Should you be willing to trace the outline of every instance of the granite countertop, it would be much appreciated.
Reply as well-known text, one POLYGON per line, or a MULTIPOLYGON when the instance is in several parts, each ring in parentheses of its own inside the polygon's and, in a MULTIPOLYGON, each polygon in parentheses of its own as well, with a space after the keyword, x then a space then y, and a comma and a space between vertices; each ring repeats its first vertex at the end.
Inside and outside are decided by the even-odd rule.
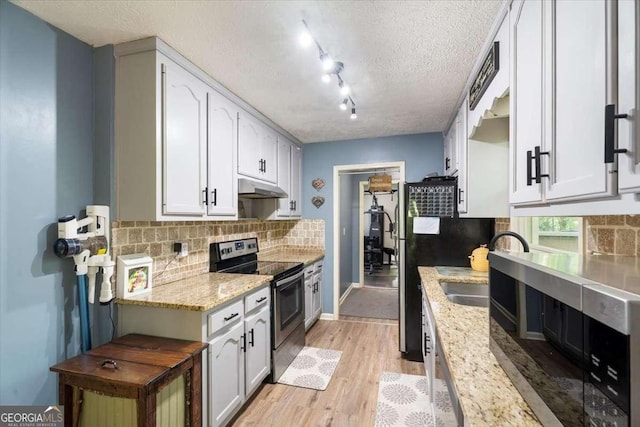
POLYGON ((130 305, 138 305, 196 311, 207 311, 221 305, 254 289, 270 283, 274 276, 260 275, 217 273, 207 273, 161 285, 153 288, 151 293, 127 299, 116 299, 117 304, 130 305))
POLYGON ((488 280, 486 275, 470 274, 465 277, 463 270, 452 273, 444 270, 437 271, 435 267, 418 267, 423 287, 433 313, 438 339, 441 344, 460 402, 464 416, 465 425, 483 426, 488 425, 500 425, 537 426, 541 425, 529 407, 499 364, 489 348, 489 328, 488 309, 454 304, 447 299, 439 283, 441 281, 486 284, 488 280))
POLYGON ((292 262, 302 262, 306 266, 322 259, 325 255, 324 249, 318 248, 303 248, 286 247, 267 251, 263 253, 258 252, 258 261, 269 261, 292 262))

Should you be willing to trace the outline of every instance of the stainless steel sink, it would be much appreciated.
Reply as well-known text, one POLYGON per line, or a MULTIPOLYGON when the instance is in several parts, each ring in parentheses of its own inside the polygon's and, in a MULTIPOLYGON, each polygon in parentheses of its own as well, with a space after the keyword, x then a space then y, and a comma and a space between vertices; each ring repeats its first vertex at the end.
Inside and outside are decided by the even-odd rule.
POLYGON ((446 295, 454 294, 467 295, 473 295, 488 296, 488 285, 484 284, 468 283, 448 282, 444 281, 439 283, 443 290, 446 295))
POLYGON ((489 300, 487 296, 475 295, 448 294, 447 297, 450 301, 456 304, 471 306, 480 307, 489 307, 489 300))
POLYGON ((484 284, 470 283, 448 282, 444 281, 439 283, 450 301, 456 304, 480 307, 489 307, 488 294, 488 285, 484 284))

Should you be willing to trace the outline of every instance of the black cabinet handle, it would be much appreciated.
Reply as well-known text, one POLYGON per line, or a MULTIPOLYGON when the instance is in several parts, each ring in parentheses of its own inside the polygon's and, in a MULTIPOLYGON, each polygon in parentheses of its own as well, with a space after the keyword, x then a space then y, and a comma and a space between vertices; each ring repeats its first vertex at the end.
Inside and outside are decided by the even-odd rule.
POLYGON ((450 168, 450 161, 451 159, 447 157, 445 159, 445 170, 449 170, 450 168))
POLYGON ((550 175, 541 173, 541 156, 546 155, 550 155, 548 151, 542 153, 540 146, 536 146, 533 153, 530 149, 527 152, 527 186, 531 186, 533 182, 537 183, 541 183, 541 178, 546 177, 550 175), (535 167, 535 175, 531 172, 535 167))
POLYGON ((604 160, 605 164, 614 162, 615 154, 628 153, 628 149, 615 149, 615 119, 628 118, 628 114, 615 114, 615 104, 610 104, 605 106, 605 137, 604 160))
POLYGON ((429 338, 427 336, 425 332, 424 337, 424 353, 426 354, 430 354, 430 349, 427 344, 429 342, 429 338))
POLYGON ((290 211, 294 210, 293 205, 293 201, 290 201, 290 211))
POLYGON ((261 158, 259 161, 259 172, 263 172, 263 161, 261 158))
POLYGON ((266 295, 265 297, 261 297, 261 298, 256 300, 256 303, 260 303, 266 300, 267 299, 266 295))
POLYGON ((203 202, 206 207, 208 204, 208 188, 205 188, 203 191, 204 198, 203 202))
POLYGON ((535 166, 536 175, 535 178, 536 183, 541 183, 541 178, 546 177, 548 178, 550 176, 547 174, 542 174, 541 171, 541 156, 544 155, 549 155, 549 151, 543 152, 542 153, 540 146, 536 146, 534 150, 535 166))
POLYGON ((214 206, 217 206, 217 189, 213 189, 213 191, 211 191, 212 196, 212 200, 213 199, 211 204, 214 206))
POLYGON ((266 162, 266 160, 263 160, 263 166, 264 164, 263 171, 265 173, 267 173, 266 162))
POLYGON ((294 210, 297 210, 297 200, 295 200, 294 203, 294 210))
POLYGON ((252 346, 250 347, 254 347, 254 328, 252 328, 249 333, 250 335, 249 344, 252 346))
POLYGON ((246 334, 242 334, 241 339, 242 341, 241 346, 241 350, 246 353, 246 334))
POLYGON ((462 197, 462 193, 464 193, 464 191, 460 188, 458 188, 458 203, 462 203, 463 201, 462 197))
POLYGON ((527 186, 531 186, 533 182, 532 167, 533 158, 533 154, 531 150, 528 150, 527 153, 527 186))
POLYGON ((224 317, 224 320, 227 321, 228 321, 240 315, 238 314, 240 313, 234 313, 227 317, 224 317))

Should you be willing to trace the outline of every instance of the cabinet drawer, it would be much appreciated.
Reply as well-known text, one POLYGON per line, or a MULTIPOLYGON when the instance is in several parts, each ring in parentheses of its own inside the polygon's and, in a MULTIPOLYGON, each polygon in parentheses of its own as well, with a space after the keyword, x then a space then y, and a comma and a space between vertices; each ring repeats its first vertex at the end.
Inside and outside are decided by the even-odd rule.
POLYGON ((248 313, 255 309, 255 308, 264 306, 269 304, 270 290, 271 290, 269 286, 267 286, 244 297, 244 307, 245 313, 248 313))
POLYGON ((310 266, 305 267, 304 273, 305 277, 306 278, 313 274, 315 268, 315 264, 308 265, 310 266))
POLYGON ((229 306, 219 310, 213 313, 208 316, 208 322, 209 334, 212 334, 218 331, 224 327, 242 320, 244 316, 244 304, 243 300, 241 300, 229 306))

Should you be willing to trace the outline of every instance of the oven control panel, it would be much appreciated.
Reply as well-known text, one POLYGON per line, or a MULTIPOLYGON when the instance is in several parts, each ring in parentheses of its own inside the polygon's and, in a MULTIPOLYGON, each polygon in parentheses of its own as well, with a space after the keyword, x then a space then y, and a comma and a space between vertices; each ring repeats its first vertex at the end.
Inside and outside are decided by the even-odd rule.
POLYGON ((225 260, 230 259, 249 254, 257 253, 258 251, 257 238, 251 238, 247 239, 232 241, 222 242, 217 244, 219 252, 220 260, 225 260))

